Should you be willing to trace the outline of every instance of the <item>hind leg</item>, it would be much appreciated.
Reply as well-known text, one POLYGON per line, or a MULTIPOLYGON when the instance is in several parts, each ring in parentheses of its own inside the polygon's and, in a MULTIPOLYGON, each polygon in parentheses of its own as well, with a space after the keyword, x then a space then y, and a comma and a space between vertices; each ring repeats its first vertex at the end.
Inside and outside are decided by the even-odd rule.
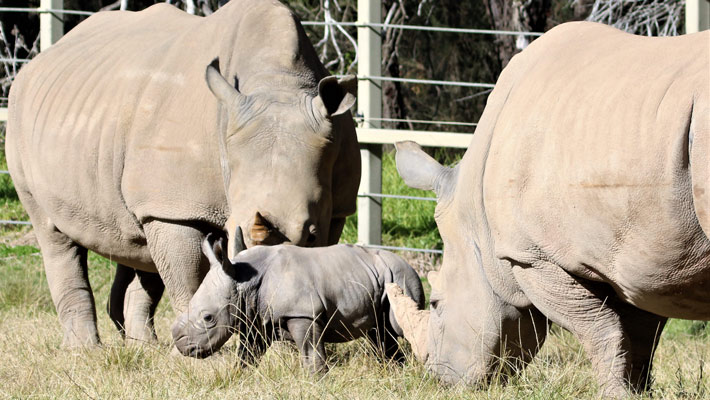
POLYGON ((74 347, 100 344, 96 321, 96 312, 93 294, 88 280, 87 267, 87 250, 76 243, 60 231, 47 219, 41 222, 39 218, 33 218, 33 223, 42 253, 46 275, 50 290, 63 330, 63 347, 74 347))

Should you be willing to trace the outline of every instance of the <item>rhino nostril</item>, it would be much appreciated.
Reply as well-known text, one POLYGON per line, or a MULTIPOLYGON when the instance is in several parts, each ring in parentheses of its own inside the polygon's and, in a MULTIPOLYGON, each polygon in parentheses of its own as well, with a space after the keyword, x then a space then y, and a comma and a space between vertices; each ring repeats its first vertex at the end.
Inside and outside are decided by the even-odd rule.
POLYGON ((309 233, 306 240, 308 244, 314 244, 317 238, 317 229, 315 225, 311 225, 309 228, 309 233))

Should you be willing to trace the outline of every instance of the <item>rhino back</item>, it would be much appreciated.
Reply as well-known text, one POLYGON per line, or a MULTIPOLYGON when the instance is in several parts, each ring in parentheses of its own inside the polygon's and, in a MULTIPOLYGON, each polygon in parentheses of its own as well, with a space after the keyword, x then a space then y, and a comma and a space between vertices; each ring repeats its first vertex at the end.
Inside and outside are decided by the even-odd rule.
POLYGON ((685 309, 675 316, 710 317, 700 309, 710 293, 701 283, 710 279, 708 264, 710 245, 695 215, 689 170, 689 129, 693 113, 707 114, 708 91, 708 33, 672 38, 648 38, 632 36, 598 24, 576 23, 560 26, 537 41, 510 63, 518 63, 521 72, 512 77, 512 88, 492 131, 482 187, 487 218, 495 244, 496 256, 528 264, 543 259, 554 262, 575 275, 611 283, 621 297, 643 309, 665 315, 685 309), (685 300, 674 297, 682 289, 686 291, 685 300), (702 103, 705 110, 692 109, 702 103))
MULTIPOLYGON (((228 210, 222 172, 218 134, 220 111, 215 97, 209 92, 204 79, 205 67, 217 56, 224 61, 226 76, 235 76, 240 66, 246 77, 251 72, 242 66, 254 64, 255 50, 242 56, 237 47, 253 41, 253 33, 241 31, 243 14, 258 13, 276 25, 295 22, 285 8, 275 3, 250 0, 232 2, 209 17, 201 18, 188 15, 169 5, 159 4, 140 12, 112 12, 96 14, 71 31, 51 49, 41 54, 21 71, 12 89, 11 123, 8 131, 17 166, 13 169, 44 210, 61 230, 85 246, 102 253, 102 245, 115 254, 117 243, 145 241, 139 225, 147 219, 196 220, 218 225, 224 224, 228 210)), ((286 42, 271 40, 274 46, 286 47, 295 30, 270 28, 269 34, 285 36, 286 42)), ((258 65, 265 69, 267 62, 276 63, 284 55, 273 51, 258 65)))
MULTIPOLYGON (((402 258, 395 254, 385 250, 365 249, 376 255, 376 260, 378 272, 380 276, 380 286, 384 288, 386 283, 395 283, 410 297, 416 302, 419 309, 425 309, 425 296, 423 287, 419 276, 415 270, 402 258)), ((382 299, 387 296, 385 291, 382 299)))
POLYGON ((252 265, 260 265, 259 269, 263 270, 263 276, 259 291, 260 313, 275 320, 291 318, 312 318, 318 315, 321 320, 327 323, 327 335, 326 340, 335 342, 349 339, 349 333, 364 332, 373 327, 375 323, 375 310, 380 309, 384 288, 380 285, 375 256, 359 246, 337 245, 320 248, 306 248, 284 245, 276 246, 258 246, 239 255, 238 261, 251 259, 252 265))

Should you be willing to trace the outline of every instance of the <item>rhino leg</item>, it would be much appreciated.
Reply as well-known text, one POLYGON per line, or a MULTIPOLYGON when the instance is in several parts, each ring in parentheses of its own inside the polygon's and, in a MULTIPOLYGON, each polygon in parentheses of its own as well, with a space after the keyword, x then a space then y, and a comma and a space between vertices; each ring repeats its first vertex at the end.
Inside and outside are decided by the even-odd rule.
POLYGON ((392 360, 402 364, 405 360, 404 354, 401 350, 396 338, 399 336, 393 327, 389 315, 389 303, 383 305, 387 310, 383 310, 381 315, 377 322, 377 326, 368 332, 368 338, 376 354, 383 361, 392 360))
POLYGON ((123 308, 123 313, 125 317, 125 337, 130 342, 135 343, 156 342, 157 338, 153 322, 154 313, 165 288, 159 274, 135 270, 135 277, 127 288, 123 308))
POLYGON ((178 314, 185 312, 190 300, 196 291, 209 268, 209 264, 202 254, 201 247, 205 234, 201 229, 185 224, 156 220, 152 220, 144 225, 148 246, 153 260, 169 296, 173 310, 178 314))
POLYGON ((648 374, 651 359, 662 325, 651 328, 650 326, 661 322, 660 318, 638 310, 632 311, 629 305, 622 303, 616 296, 612 288, 604 283, 587 281, 570 275, 560 267, 551 263, 541 262, 531 266, 515 265, 513 271, 516 279, 527 296, 538 309, 551 320, 574 334, 579 340, 592 362, 603 391, 603 397, 621 398, 628 395, 629 390, 645 389, 648 380, 640 377, 648 374))
POLYGON ((249 322, 245 321, 240 324, 240 330, 239 334, 240 344, 238 351, 238 355, 241 365, 244 367, 256 364, 266 351, 273 339, 271 329, 263 329, 254 322, 249 322))
POLYGON ((318 374, 327 372, 326 357, 326 352, 323 340, 323 327, 318 321, 307 318, 292 318, 287 321, 287 329, 290 335, 295 342, 301 354, 301 358, 303 367, 309 369, 312 374, 318 374))
POLYGON ((111 289, 109 298, 107 302, 107 313, 121 335, 123 337, 125 337, 125 321, 123 308, 126 291, 128 287, 135 277, 135 269, 119 264, 117 264, 115 277, 111 289))
POLYGON ((96 320, 96 312, 94 298, 88 279, 87 264, 87 257, 88 251, 71 240, 46 219, 41 220, 34 215, 32 220, 42 253, 48 285, 63 329, 63 347, 75 347, 100 344, 96 320))
POLYGON ((627 379, 631 387, 634 392, 641 392, 650 389, 651 381, 652 360, 659 342, 661 334, 667 320, 668 319, 639 309, 631 305, 622 303, 618 305, 617 309, 619 310, 624 331, 628 338, 628 349, 630 353, 630 360, 631 364, 627 372, 627 379))

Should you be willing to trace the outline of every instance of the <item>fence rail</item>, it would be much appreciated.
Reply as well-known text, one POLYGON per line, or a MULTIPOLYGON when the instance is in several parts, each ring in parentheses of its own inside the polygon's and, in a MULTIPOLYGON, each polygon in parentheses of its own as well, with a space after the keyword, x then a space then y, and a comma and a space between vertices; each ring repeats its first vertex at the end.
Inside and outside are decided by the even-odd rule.
MULTIPOLYGON (((487 83, 447 81, 443 80, 401 78, 381 76, 381 43, 380 32, 384 29, 396 29, 443 33, 524 36, 538 37, 543 33, 513 31, 387 24, 381 22, 381 0, 358 0, 358 21, 353 22, 317 21, 302 21, 304 26, 323 26, 356 27, 358 32, 357 46, 359 59, 358 66, 359 96, 356 120, 362 125, 356 129, 361 148, 363 178, 358 195, 358 241, 367 247, 403 251, 410 251, 435 254, 443 254, 441 250, 380 245, 381 225, 380 198, 415 201, 437 201, 433 198, 381 193, 381 145, 404 140, 413 140, 423 146, 436 147, 467 148, 471 138, 471 133, 459 133, 407 130, 381 129, 380 122, 398 122, 475 127, 476 122, 434 121, 381 118, 381 90, 375 82, 391 81, 403 83, 480 88, 486 90, 468 97, 476 97, 490 92, 495 84, 487 83)), ((43 51, 62 36, 63 23, 59 15, 91 15, 95 12, 62 9, 63 2, 59 0, 42 0, 39 8, 20 7, 0 7, 0 12, 24 12, 40 14, 40 46, 43 51)), ((710 28, 710 7, 706 0, 686 0, 686 34, 710 28)), ((0 225, 32 225, 27 221, 0 220, 0 225)), ((27 63, 29 59, 0 58, 0 63, 27 63)), ((7 108, 0 108, 0 121, 6 121, 8 117, 7 108)), ((0 174, 9 174, 7 170, 0 170, 0 174)))

